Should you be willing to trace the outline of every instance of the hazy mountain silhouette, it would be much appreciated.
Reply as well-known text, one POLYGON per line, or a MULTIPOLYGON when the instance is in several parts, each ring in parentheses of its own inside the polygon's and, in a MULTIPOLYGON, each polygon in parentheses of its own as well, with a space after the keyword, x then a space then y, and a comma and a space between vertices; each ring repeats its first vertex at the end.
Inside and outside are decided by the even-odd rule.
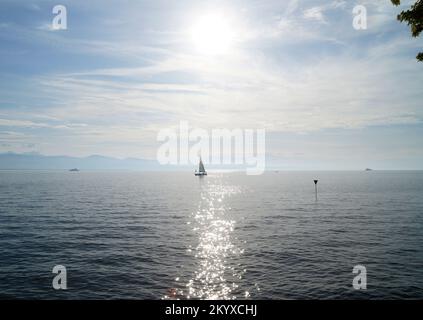
POLYGON ((59 156, 47 156, 36 153, 26 153, 22 154, 10 153, 0 154, 0 169, 21 170, 27 169, 40 170, 68 170, 72 168, 77 168, 81 170, 162 170, 166 169, 155 160, 151 160, 130 158, 126 159, 120 159, 98 155, 94 155, 80 158, 79 157, 59 156))
MULTIPOLYGON (((54 156, 48 156, 37 153, 23 153, 21 154, 9 152, 10 153, 0 153, 0 170, 69 170, 75 168, 82 170, 123 170, 146 171, 193 171, 198 168, 198 164, 178 165, 160 165, 157 160, 152 160, 133 158, 120 159, 111 157, 107 157, 99 155, 93 155, 86 157, 54 156)), ((245 170, 246 165, 212 165, 207 162, 207 169, 236 170, 245 170)))

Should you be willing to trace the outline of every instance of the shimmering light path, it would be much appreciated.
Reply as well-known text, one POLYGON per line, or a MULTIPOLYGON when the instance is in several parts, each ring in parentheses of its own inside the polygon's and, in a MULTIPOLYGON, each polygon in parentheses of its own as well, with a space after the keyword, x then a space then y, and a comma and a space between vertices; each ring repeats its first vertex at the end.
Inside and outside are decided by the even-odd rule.
MULTIPOLYGON (((249 296, 249 292, 240 290, 238 283, 242 278, 245 271, 240 264, 236 262, 243 251, 234 235, 234 230, 236 222, 231 216, 229 207, 226 200, 232 195, 240 192, 239 188, 225 184, 221 177, 217 175, 201 178, 199 182, 200 194, 200 199, 197 210, 192 213, 188 222, 194 235, 195 243, 189 245, 187 250, 194 260, 195 266, 195 271, 188 280, 184 288, 173 290, 166 298, 200 299, 233 299, 240 298, 240 294, 244 298, 249 296)), ((181 281, 178 277, 176 281, 181 281)))
POLYGON ((188 291, 187 296, 204 299, 228 299, 235 298, 232 292, 238 287, 236 280, 241 278, 243 272, 229 262, 244 251, 233 243, 233 233, 236 221, 232 220, 229 213, 230 209, 225 203, 224 199, 239 191, 234 187, 222 185, 217 177, 212 180, 204 181, 201 192, 201 200, 199 204, 198 209, 193 215, 193 230, 198 237, 198 244, 195 249, 195 257, 197 261, 198 267, 193 276, 189 281, 187 285, 188 291))

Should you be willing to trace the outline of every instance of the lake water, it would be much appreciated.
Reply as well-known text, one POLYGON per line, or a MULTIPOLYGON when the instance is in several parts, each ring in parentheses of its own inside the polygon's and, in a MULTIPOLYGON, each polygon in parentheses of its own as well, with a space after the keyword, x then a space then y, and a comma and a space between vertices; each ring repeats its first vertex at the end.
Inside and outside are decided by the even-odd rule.
POLYGON ((423 298, 423 172, 275 172, 257 176, 247 176, 243 173, 213 173, 202 179, 190 173, 6 171, 0 171, 0 298, 58 299, 172 299, 176 298, 213 299, 332 299, 349 298, 356 299, 423 298), (367 268, 367 291, 357 291, 352 288, 353 266, 361 264, 367 268), (67 270, 67 291, 56 291, 52 287, 54 265, 64 265, 67 270), (315 199, 314 178, 318 178, 318 200, 315 199))

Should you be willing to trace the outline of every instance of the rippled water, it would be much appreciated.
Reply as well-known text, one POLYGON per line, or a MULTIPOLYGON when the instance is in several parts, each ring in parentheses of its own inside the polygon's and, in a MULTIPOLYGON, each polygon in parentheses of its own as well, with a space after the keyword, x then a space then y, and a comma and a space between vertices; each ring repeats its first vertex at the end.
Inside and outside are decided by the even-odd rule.
POLYGON ((214 174, 201 178, 188 173, 56 172, 2 171, 0 175, 0 298, 70 299, 75 298, 103 299, 125 298, 136 299, 234 299, 383 298, 423 298, 423 172, 313 172, 267 173, 261 176, 247 176, 243 173, 214 174), (68 275, 68 291, 56 291, 52 289, 53 267, 60 264, 66 266, 68 275), (367 291, 355 291, 352 287, 352 268, 359 263, 367 268, 367 291), (315 201, 313 178, 319 178, 319 198, 315 201))

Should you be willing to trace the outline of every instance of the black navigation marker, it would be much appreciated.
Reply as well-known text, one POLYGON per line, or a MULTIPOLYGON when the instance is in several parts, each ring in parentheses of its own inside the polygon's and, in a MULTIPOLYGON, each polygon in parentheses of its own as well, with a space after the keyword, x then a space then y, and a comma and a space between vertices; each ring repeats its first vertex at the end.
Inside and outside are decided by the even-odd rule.
POLYGON ((315 186, 315 196, 317 202, 317 186, 318 180, 314 180, 315 186))

